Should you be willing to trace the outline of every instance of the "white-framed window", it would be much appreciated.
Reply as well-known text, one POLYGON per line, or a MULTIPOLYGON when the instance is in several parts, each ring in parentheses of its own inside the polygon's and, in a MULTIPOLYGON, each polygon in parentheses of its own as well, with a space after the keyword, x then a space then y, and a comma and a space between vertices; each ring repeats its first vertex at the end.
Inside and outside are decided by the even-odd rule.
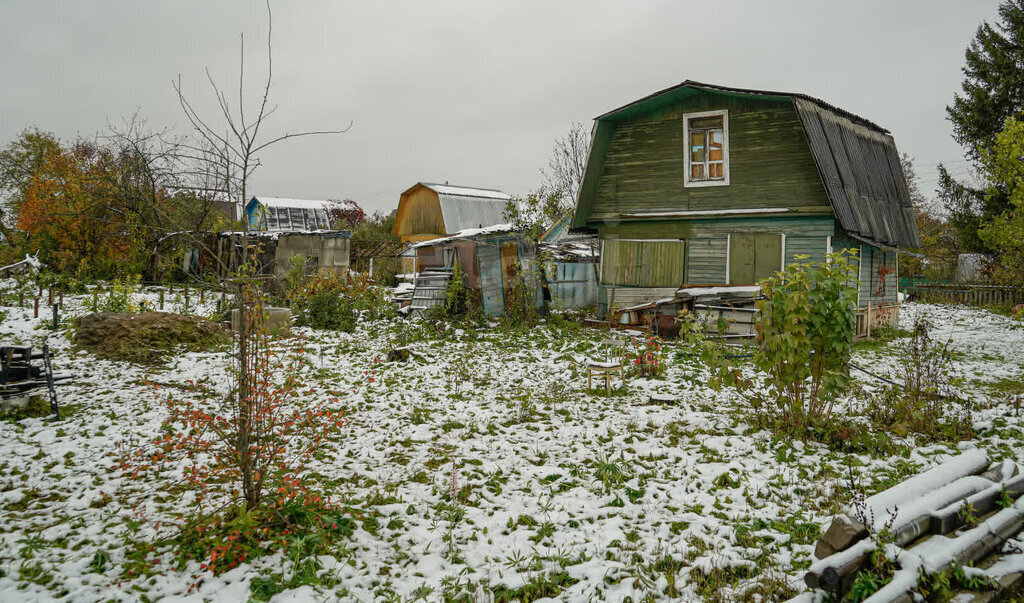
POLYGON ((724 110, 684 114, 684 138, 686 147, 684 151, 685 175, 685 186, 690 187, 729 185, 728 111, 724 110))

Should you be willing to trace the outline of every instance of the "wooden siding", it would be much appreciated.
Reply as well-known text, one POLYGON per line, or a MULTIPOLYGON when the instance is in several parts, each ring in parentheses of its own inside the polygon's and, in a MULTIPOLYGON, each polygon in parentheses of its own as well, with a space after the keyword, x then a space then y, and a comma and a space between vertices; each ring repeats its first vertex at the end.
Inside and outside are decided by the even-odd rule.
POLYGON ((863 249, 863 265, 864 271, 861 276, 861 305, 866 307, 866 302, 870 301, 873 306, 896 303, 897 299, 896 252, 883 250, 864 244, 863 249))
POLYGON ((614 124, 597 189, 594 207, 587 218, 589 223, 607 219, 618 219, 620 213, 681 210, 715 210, 735 208, 811 208, 830 211, 830 205, 805 137, 802 125, 790 99, 739 98, 710 92, 700 92, 669 106, 614 124), (723 109, 729 110, 729 185, 692 188, 684 188, 684 113, 723 109))
POLYGON ((601 285, 598 290, 598 300, 599 310, 603 313, 608 311, 608 305, 611 301, 613 309, 621 309, 661 299, 672 298, 675 294, 677 287, 666 287, 660 288, 601 285))
POLYGON ((446 234, 440 203, 437 195, 432 189, 419 185, 401 195, 394 230, 405 242, 428 240, 442 236, 446 234))
POLYGON ((687 265, 686 284, 726 284, 728 238, 723 237, 717 238, 705 238, 688 240, 687 249, 687 265))
POLYGON ((836 237, 833 241, 833 251, 837 252, 843 249, 857 250, 856 270, 858 282, 858 308, 866 308, 869 302, 874 306, 895 304, 898 300, 897 291, 897 268, 898 256, 895 251, 884 251, 868 244, 836 237), (888 272, 884 277, 884 288, 882 272, 883 268, 888 272))
POLYGON ((824 261, 826 257, 828 238, 823 236, 812 237, 802 236, 787 236, 785 242, 786 247, 785 252, 787 265, 794 264, 800 261, 807 263, 820 262, 824 261), (809 256, 799 261, 796 256, 809 256))
POLYGON ((684 271, 685 247, 683 241, 629 241, 608 239, 604 241, 602 252, 602 283, 643 287, 677 287, 682 283, 684 271))
POLYGON ((600 239, 685 239, 711 237, 723 237, 729 234, 740 233, 765 233, 784 234, 788 236, 802 236, 825 237, 833 235, 835 222, 831 216, 802 216, 795 215, 766 218, 731 218, 621 222, 601 225, 599 229, 600 239))

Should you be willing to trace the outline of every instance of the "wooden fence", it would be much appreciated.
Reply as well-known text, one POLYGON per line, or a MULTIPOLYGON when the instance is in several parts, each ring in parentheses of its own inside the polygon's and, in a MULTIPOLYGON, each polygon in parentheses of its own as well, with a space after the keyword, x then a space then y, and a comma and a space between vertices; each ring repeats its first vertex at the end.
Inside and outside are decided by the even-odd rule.
POLYGON ((929 302, 960 304, 976 306, 988 306, 1011 305, 1024 303, 1024 288, 989 285, 920 285, 904 288, 903 292, 907 294, 911 300, 929 302))

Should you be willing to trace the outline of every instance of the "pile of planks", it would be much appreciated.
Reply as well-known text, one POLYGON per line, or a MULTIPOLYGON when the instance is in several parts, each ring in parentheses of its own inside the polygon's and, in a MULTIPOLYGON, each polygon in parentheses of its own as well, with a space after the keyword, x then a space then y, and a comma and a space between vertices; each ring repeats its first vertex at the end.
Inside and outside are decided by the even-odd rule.
MULTIPOLYGON (((920 575, 951 574, 954 567, 984 566, 1000 560, 1006 542, 1024 530, 1024 478, 1017 463, 1009 459, 992 464, 984 451, 974 449, 966 452, 876 495, 858 501, 844 514, 836 516, 817 544, 815 555, 818 559, 807 571, 804 580, 810 591, 793 600, 817 601, 826 593, 839 600, 849 593, 859 570, 867 566, 872 552, 882 546, 887 557, 897 562, 893 578, 866 600, 873 602, 913 601, 920 575)), ((987 601, 1000 592, 1016 592, 1024 582, 1024 555, 1018 554, 1002 559, 1001 571, 987 574, 998 583, 997 589, 964 600, 987 601)))

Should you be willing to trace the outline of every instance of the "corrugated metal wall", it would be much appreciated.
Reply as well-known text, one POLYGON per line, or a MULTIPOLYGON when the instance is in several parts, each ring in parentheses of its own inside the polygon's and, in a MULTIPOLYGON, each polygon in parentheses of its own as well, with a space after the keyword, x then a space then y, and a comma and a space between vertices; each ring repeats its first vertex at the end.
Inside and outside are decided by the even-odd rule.
POLYGON ((484 312, 489 315, 494 316, 502 315, 504 311, 504 298, 501 269, 502 264, 499 246, 484 244, 477 246, 477 255, 480 285, 484 312))
POLYGON ((557 308, 581 308, 594 305, 597 300, 597 284, 593 262, 555 262, 548 274, 548 286, 552 297, 551 304, 557 308))

